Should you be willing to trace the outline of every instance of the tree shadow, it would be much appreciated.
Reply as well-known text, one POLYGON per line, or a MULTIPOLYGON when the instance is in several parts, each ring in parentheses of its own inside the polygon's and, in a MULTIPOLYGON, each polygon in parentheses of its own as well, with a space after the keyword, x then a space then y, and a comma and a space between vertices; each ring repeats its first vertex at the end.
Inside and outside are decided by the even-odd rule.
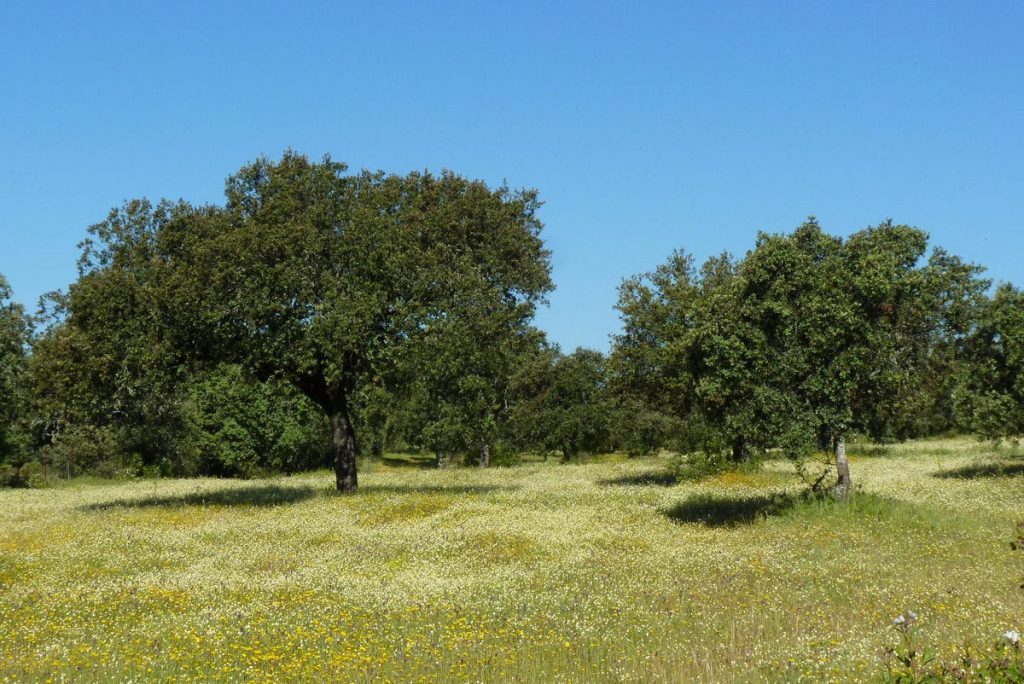
POLYGON ((360 485, 357 492, 368 493, 423 494, 457 494, 474 495, 517 490, 517 486, 506 485, 502 486, 494 485, 360 485))
POLYGON ((658 470, 660 471, 650 471, 607 479, 599 480, 598 484, 602 486, 658 486, 667 487, 676 485, 678 481, 677 477, 671 472, 658 470))
POLYGON ((678 503, 664 511, 665 515, 676 522, 685 523, 701 523, 710 527, 727 527, 752 523, 759 519, 784 512, 796 503, 796 497, 782 493, 777 493, 750 497, 734 497, 706 494, 694 496, 678 503))
POLYGON ((324 489, 305 486, 260 485, 249 487, 234 487, 205 491, 199 491, 181 495, 154 496, 139 498, 121 499, 84 506, 83 510, 107 510, 117 508, 170 508, 186 506, 245 506, 266 507, 296 503, 326 494, 324 489))
POLYGON ((424 469, 437 470, 437 462, 435 457, 431 456, 404 455, 400 456, 384 455, 380 457, 380 462, 386 466, 398 468, 424 469))
POLYGON ((891 447, 886 445, 871 444, 865 445, 857 444, 847 446, 847 455, 863 458, 886 458, 894 455, 894 451, 891 447))
POLYGON ((1014 463, 998 463, 976 464, 969 465, 945 471, 933 472, 934 477, 946 479, 976 479, 1000 477, 1013 477, 1019 475, 1024 475, 1024 461, 1014 463))

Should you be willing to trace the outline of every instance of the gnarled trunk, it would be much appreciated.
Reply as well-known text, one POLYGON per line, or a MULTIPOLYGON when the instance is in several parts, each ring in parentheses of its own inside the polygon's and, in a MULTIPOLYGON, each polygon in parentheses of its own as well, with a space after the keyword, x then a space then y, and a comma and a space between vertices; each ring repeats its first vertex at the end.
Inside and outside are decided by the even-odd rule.
POLYGON ((838 435, 834 438, 835 460, 838 478, 834 493, 835 498, 841 500, 848 500, 852 484, 850 476, 849 464, 846 453, 845 440, 844 435, 838 435))
POLYGON ((329 413, 332 432, 332 455, 334 462, 336 478, 336 485, 338 492, 353 493, 357 487, 357 448, 354 428, 345 406, 333 406, 329 413))

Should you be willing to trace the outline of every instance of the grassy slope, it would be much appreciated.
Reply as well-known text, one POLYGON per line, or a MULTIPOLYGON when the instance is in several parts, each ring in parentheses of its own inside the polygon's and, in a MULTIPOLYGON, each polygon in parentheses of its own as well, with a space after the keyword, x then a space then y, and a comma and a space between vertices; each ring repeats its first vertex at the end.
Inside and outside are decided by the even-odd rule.
POLYGON ((658 680, 865 679, 880 674, 880 649, 895 641, 889 620, 907 607, 922 615, 921 637, 948 644, 990 642, 1007 629, 1024 627, 1024 593, 1016 589, 1024 565, 1007 549, 1014 521, 1024 515, 1024 461, 989 454, 969 440, 920 442, 853 458, 853 475, 863 490, 854 506, 782 505, 771 494, 798 487, 786 463, 771 463, 762 474, 728 474, 700 483, 666 486, 656 459, 583 465, 536 464, 513 469, 439 471, 380 467, 364 474, 356 497, 334 497, 328 473, 252 482, 199 480, 81 483, 44 491, 0 491, 0 680, 159 678, 163 680, 253 679, 388 680, 658 680))

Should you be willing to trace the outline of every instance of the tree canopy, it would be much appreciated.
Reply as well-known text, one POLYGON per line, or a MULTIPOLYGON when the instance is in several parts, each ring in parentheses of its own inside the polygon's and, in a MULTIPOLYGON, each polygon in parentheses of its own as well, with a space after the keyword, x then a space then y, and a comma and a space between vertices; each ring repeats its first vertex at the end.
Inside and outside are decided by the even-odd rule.
POLYGON ((538 302, 550 288, 548 254, 541 241, 536 192, 496 188, 452 174, 413 173, 405 176, 366 172, 347 174, 345 165, 326 158, 317 164, 296 153, 287 153, 278 161, 259 159, 228 179, 226 207, 205 207, 181 212, 161 231, 158 248, 167 261, 165 310, 172 318, 176 344, 201 356, 237 363, 260 378, 279 378, 292 384, 324 410, 331 420, 337 488, 347 492, 357 487, 354 399, 368 383, 394 384, 399 371, 420 358, 432 339, 475 350, 500 344, 526 327, 538 302))
POLYGON ((553 286, 536 191, 495 187, 454 174, 350 172, 343 163, 287 152, 278 160, 259 158, 227 178, 223 205, 131 199, 88 230, 74 284, 45 298, 40 318, 29 319, 0 276, 0 459, 8 471, 35 457, 63 472, 246 476, 333 464, 339 491, 357 488, 357 456, 379 457, 394 445, 483 466, 520 458, 516 453, 576 455, 621 449, 633 457, 669 447, 689 463, 728 468, 780 450, 803 465, 813 453, 833 459, 836 496, 847 497, 851 486, 844 441, 853 433, 884 442, 963 428, 994 440, 1024 435, 1024 293, 1008 284, 992 291, 980 268, 929 244, 925 231, 887 221, 842 238, 825 232, 813 217, 788 234, 761 233, 742 258, 722 253, 699 264, 681 249, 652 271, 623 280, 617 305, 623 324, 609 355, 583 348, 566 355, 532 324, 535 311, 553 286))
POLYGON ((26 352, 29 339, 29 325, 23 307, 11 300, 11 289, 5 277, 0 273, 0 463, 6 455, 20 448, 21 436, 18 422, 24 418, 24 409, 27 396, 24 380, 27 357, 26 352))
POLYGON ((654 273, 625 281, 618 304, 626 323, 615 352, 620 375, 629 391, 702 426, 698 445, 707 453, 730 448, 735 459, 745 458, 749 448, 781 448, 798 457, 827 443, 836 447, 837 495, 847 496, 850 481, 843 443, 844 435, 855 428, 877 438, 887 438, 888 422, 879 407, 903 401, 919 388, 938 347, 964 336, 964 315, 987 284, 977 278, 978 269, 937 250, 924 262, 928 236, 920 230, 887 222, 842 239, 826 234, 813 218, 788 235, 760 234, 754 248, 738 263, 726 256, 711 259, 697 273, 690 258, 679 252, 654 273))

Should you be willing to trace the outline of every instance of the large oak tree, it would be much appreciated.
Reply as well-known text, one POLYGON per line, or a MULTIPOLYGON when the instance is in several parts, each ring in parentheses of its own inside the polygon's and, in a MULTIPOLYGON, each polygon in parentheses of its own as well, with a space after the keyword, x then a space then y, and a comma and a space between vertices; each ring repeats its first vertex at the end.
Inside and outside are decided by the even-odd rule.
POLYGON ((320 406, 330 418, 337 489, 350 492, 357 487, 354 401, 361 388, 373 383, 401 390, 400 380, 412 363, 431 363, 428 340, 444 339, 473 351, 504 343, 502 337, 520 335, 542 297, 551 288, 549 258, 541 239, 537 192, 494 188, 452 173, 395 175, 373 172, 348 173, 345 165, 325 158, 319 164, 290 151, 278 161, 259 159, 227 179, 225 207, 206 207, 179 213, 161 232, 159 250, 166 262, 163 306, 179 348, 198 356, 237 363, 260 378, 284 378, 320 406))

